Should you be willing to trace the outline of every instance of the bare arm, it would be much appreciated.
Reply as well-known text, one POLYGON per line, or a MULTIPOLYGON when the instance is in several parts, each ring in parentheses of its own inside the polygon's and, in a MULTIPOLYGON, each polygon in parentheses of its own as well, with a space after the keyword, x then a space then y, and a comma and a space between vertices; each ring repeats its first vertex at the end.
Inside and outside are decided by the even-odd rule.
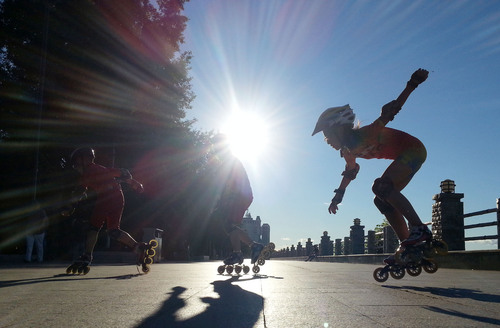
POLYGON ((142 184, 133 178, 129 170, 125 169, 121 168, 123 169, 119 169, 120 175, 118 178, 118 180, 128 184, 133 190, 139 193, 141 193, 145 190, 142 184))
POLYGON ((417 69, 412 75, 410 79, 407 83, 405 88, 398 97, 397 99, 390 102, 382 107, 382 112, 379 118, 384 124, 384 125, 393 120, 395 116, 401 109, 412 92, 417 88, 419 84, 423 83, 428 77, 428 71, 424 69, 417 69))
POLYGON ((342 201, 345 191, 350 182, 355 179, 359 171, 360 167, 355 161, 355 157, 350 157, 352 156, 345 155, 346 163, 345 171, 341 173, 343 177, 340 184, 338 189, 335 189, 335 195, 331 202, 328 210, 330 214, 336 214, 337 210, 338 210, 338 206, 342 201))

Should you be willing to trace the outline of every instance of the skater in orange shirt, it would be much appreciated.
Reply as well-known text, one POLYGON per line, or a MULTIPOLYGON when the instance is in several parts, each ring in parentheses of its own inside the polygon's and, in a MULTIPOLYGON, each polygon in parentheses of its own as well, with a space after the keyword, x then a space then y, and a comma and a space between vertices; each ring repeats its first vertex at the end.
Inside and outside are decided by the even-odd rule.
MULTIPOLYGON (((380 178, 375 179, 372 189, 375 195, 375 205, 386 218, 401 241, 401 246, 410 246, 432 239, 432 233, 422 222, 409 201, 401 192, 420 168, 427 156, 426 149, 420 140, 404 132, 386 127, 388 123, 394 119, 395 115, 399 112, 409 96, 428 76, 428 71, 419 68, 412 75, 405 88, 398 98, 383 106, 380 117, 369 125, 360 128, 354 127, 355 115, 349 105, 330 108, 324 111, 319 118, 312 135, 322 131, 327 143, 335 149, 339 150, 346 163, 345 169, 342 173, 343 177, 328 208, 329 212, 335 214, 338 210, 338 206, 342 201, 347 186, 358 174, 360 167, 356 160, 357 158, 370 159, 389 159, 394 160, 380 178), (405 218, 411 227, 409 230, 405 218)), ((387 264, 395 262, 393 255, 385 260, 387 264)))

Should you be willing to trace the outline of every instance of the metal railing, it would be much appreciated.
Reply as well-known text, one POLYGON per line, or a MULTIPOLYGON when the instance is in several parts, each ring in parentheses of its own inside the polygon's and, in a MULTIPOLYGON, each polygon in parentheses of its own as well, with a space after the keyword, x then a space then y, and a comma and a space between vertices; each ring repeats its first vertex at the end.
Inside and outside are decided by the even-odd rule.
POLYGON ((462 215, 464 219, 467 218, 492 213, 497 213, 497 217, 496 221, 480 223, 467 225, 464 225, 464 230, 484 227, 493 226, 497 226, 497 235, 486 235, 482 236, 468 237, 464 238, 464 241, 484 240, 495 239, 497 240, 497 248, 500 249, 500 244, 498 241, 500 233, 500 199, 497 199, 497 207, 495 208, 478 211, 462 215))

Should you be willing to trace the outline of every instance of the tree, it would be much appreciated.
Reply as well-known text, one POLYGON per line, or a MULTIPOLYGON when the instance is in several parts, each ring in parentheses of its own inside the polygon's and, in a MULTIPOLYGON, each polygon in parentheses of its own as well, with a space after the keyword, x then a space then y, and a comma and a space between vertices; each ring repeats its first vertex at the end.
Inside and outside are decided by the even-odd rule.
POLYGON ((194 97, 188 75, 191 53, 179 52, 187 19, 182 13, 185 0, 2 0, 0 5, 0 140, 2 144, 1 183, 2 222, 17 222, 11 214, 29 198, 41 198, 52 204, 56 202, 55 196, 71 187, 67 166, 64 160, 75 147, 89 145, 98 148, 103 164, 134 168, 147 154, 156 154, 156 162, 164 165, 159 155, 166 148, 180 160, 169 162, 177 169, 156 177, 164 180, 164 185, 174 185, 174 172, 193 180, 198 155, 193 152, 199 135, 190 129, 193 122, 184 119, 194 97))

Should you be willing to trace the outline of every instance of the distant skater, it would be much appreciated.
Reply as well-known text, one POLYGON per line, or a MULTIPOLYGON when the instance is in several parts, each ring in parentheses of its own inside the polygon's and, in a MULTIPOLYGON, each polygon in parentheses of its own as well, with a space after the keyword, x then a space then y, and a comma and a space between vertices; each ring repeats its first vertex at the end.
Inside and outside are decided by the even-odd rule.
POLYGON ((45 210, 41 207, 39 203, 35 201, 33 204, 33 208, 27 220, 26 225, 27 234, 26 235, 26 250, 24 262, 28 263, 32 263, 32 256, 34 245, 36 249, 37 261, 38 263, 42 263, 44 258, 44 241, 46 232, 49 226, 49 220, 45 210))
POLYGON ((311 253, 307 259, 304 261, 308 262, 306 261, 311 261, 315 259, 316 259, 316 258, 319 254, 319 249, 317 245, 314 245, 314 247, 311 253))
MULTIPOLYGON (((336 213, 349 183, 355 179, 360 169, 357 158, 370 159, 389 159, 394 160, 380 178, 375 179, 372 189, 375 195, 374 203, 381 213, 385 216, 397 235, 403 247, 418 244, 432 239, 432 233, 422 222, 409 201, 401 192, 420 168, 427 156, 426 149, 420 140, 404 132, 386 127, 388 123, 394 119, 395 115, 399 112, 409 96, 417 87, 428 78, 428 70, 418 69, 412 75, 405 88, 396 100, 391 101, 382 107, 381 114, 372 124, 362 127, 354 127, 355 115, 349 105, 329 108, 322 113, 318 120, 312 135, 323 131, 327 144, 339 151, 346 164, 339 187, 334 190, 335 194, 328 209, 330 213, 336 213), (405 219, 412 228, 409 229, 405 219)), ((394 254, 383 261, 389 264, 394 263, 394 254)))

